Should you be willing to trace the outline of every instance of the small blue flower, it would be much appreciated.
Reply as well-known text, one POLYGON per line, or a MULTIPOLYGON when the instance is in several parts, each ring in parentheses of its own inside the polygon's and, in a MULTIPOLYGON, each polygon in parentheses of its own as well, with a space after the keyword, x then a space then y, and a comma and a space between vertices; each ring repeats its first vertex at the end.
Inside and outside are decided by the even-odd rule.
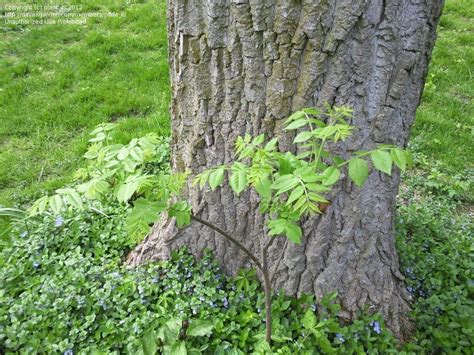
POLYGON ((345 338, 339 333, 335 333, 337 334, 335 335, 337 339, 338 340, 342 343, 345 342, 345 338))
POLYGON ((261 313, 261 309, 259 308, 257 308, 257 312, 260 313, 261 313))
POLYGON ((317 311, 317 304, 312 304, 311 307, 312 311, 315 312, 317 311))
POLYGON ((21 238, 25 238, 27 235, 28 234, 27 231, 23 231, 20 235, 21 238))
POLYGON ((223 304, 224 307, 227 308, 228 308, 229 304, 227 297, 224 297, 223 304))
POLYGON ((64 220, 61 216, 57 216, 55 220, 55 224, 54 222, 55 227, 59 227, 63 225, 64 221, 64 220))
POLYGON ((192 310, 192 314, 195 315, 199 312, 196 311, 198 310, 193 308, 192 310))
POLYGON ((382 333, 380 323, 376 321, 373 321, 368 325, 371 326, 376 334, 380 334, 382 333))
POLYGON ((35 261, 34 263, 33 261, 33 266, 35 269, 39 268, 41 264, 39 262, 35 261))
POLYGON ((74 353, 72 349, 67 349, 69 350, 64 351, 63 355, 73 355, 74 353))

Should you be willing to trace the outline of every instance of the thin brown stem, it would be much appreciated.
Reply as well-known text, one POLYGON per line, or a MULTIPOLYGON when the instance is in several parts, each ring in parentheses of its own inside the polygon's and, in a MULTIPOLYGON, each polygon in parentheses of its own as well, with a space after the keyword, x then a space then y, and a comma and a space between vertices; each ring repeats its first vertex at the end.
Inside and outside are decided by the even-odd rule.
POLYGON ((191 215, 191 219, 200 223, 210 228, 218 233, 236 245, 240 249, 250 257, 261 271, 263 276, 264 282, 265 305, 266 321, 266 340, 269 345, 271 345, 272 323, 271 304, 272 306, 271 293, 271 285, 269 272, 268 268, 267 251, 273 242, 272 238, 262 249, 262 257, 263 263, 260 262, 255 255, 254 255, 242 244, 234 238, 229 234, 213 224, 202 219, 194 215, 191 215))
POLYGON ((264 283, 265 302, 266 322, 266 340, 269 345, 271 345, 272 323, 272 312, 271 305, 272 307, 271 294, 271 286, 268 268, 267 252, 268 248, 271 244, 271 242, 269 242, 262 251, 263 266, 261 270, 263 275, 264 283))

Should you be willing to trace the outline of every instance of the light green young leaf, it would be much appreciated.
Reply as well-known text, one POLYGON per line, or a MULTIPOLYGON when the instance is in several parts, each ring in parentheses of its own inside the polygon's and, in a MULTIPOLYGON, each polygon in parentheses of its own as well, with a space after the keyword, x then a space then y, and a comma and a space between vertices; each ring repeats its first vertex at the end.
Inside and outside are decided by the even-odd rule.
POLYGON ((200 319, 194 319, 189 322, 189 325, 186 334, 188 336, 204 336, 209 335, 211 334, 214 327, 213 323, 211 321, 200 319))
POLYGON ((93 150, 89 148, 89 150, 84 154, 84 158, 91 160, 97 158, 98 156, 98 152, 95 150, 93 150))
POLYGON ((84 196, 88 199, 99 199, 102 194, 106 192, 109 187, 109 185, 107 182, 96 178, 84 183, 77 186, 77 190, 84 193, 84 196))
POLYGON ((305 108, 301 110, 307 114, 311 115, 316 116, 320 115, 321 113, 318 109, 314 108, 310 108, 312 107, 308 108, 305 108))
POLYGON ((49 200, 49 196, 43 196, 34 202, 32 206, 28 209, 29 214, 32 215, 44 213, 47 207, 49 200))
POLYGON ((295 176, 288 174, 289 175, 284 175, 279 177, 272 185, 271 188, 277 190, 277 194, 280 194, 289 190, 293 188, 297 185, 299 181, 298 180, 295 176))
POLYGON ((269 179, 265 177, 260 180, 255 187, 256 191, 260 194, 261 197, 266 198, 270 198, 271 196, 271 183, 269 179))
POLYGON ((118 190, 116 196, 117 200, 122 203, 126 203, 133 195, 137 190, 139 186, 139 185, 138 181, 134 180, 131 181, 123 184, 118 188, 118 190))
POLYGON ((284 219, 275 219, 277 220, 272 220, 268 221, 267 225, 270 230, 269 233, 270 237, 271 236, 282 234, 285 230, 287 223, 288 222, 284 219))
POLYGON ((317 322, 316 316, 315 315, 311 308, 308 308, 303 317, 302 321, 301 321, 304 328, 308 330, 310 330, 314 328, 317 322))
POLYGON ((104 128, 102 124, 101 124, 97 126, 94 130, 89 133, 89 135, 94 136, 98 134, 99 132, 103 132, 104 130, 104 128))
POLYGON ((123 166, 125 171, 130 173, 134 173, 138 165, 139 164, 130 159, 127 159, 123 161, 123 166))
POLYGON ((312 183, 324 180, 326 178, 322 175, 316 174, 312 169, 308 169, 301 174, 300 177, 305 183, 312 183))
POLYGON ((278 141, 278 139, 277 138, 273 138, 265 145, 264 150, 269 152, 274 150, 278 141))
POLYGON ((279 168, 279 172, 280 176, 282 176, 291 173, 292 169, 291 161, 286 157, 282 157, 278 159, 279 168))
POLYGON ((293 212, 294 211, 296 211, 303 212, 299 209, 305 208, 304 207, 307 203, 307 199, 305 195, 302 195, 292 207, 293 212))
POLYGON ((199 188, 202 189, 203 189, 208 179, 210 174, 210 170, 206 170, 201 173, 197 175, 193 181, 193 186, 196 186, 194 185, 199 184, 199 188))
POLYGON ((354 158, 349 161, 349 174, 350 178, 354 181, 357 186, 361 187, 365 182, 368 176, 368 164, 364 159, 358 158, 354 158))
POLYGON ((322 351, 326 354, 335 354, 336 352, 334 348, 333 349, 329 340, 328 340, 326 335, 325 334, 321 334, 321 336, 317 337, 318 343, 322 351))
POLYGON ((232 173, 229 179, 229 183, 234 192, 238 195, 243 191, 244 191, 247 186, 247 167, 243 164, 239 162, 236 162, 232 165, 231 170, 232 173))
POLYGON ((329 201, 327 200, 322 196, 314 192, 310 192, 309 191, 308 196, 312 201, 317 202, 328 203, 329 201))
POLYGON ((302 231, 300 227, 294 223, 288 222, 285 229, 286 236, 287 236, 289 240, 293 241, 296 245, 301 243, 302 231))
POLYGON ((299 120, 306 117, 304 111, 296 111, 288 117, 288 118, 285 122, 285 124, 287 124, 294 121, 299 120))
POLYGON ((294 130, 302 127, 308 124, 308 121, 305 119, 299 119, 297 120, 292 122, 285 127, 285 130, 294 130))
POLYGON ((291 192, 288 199, 286 203, 286 205, 289 205, 298 199, 303 195, 304 191, 304 187, 300 185, 299 185, 291 192))
POLYGON ((136 146, 132 148, 129 153, 130 153, 131 158, 138 162, 142 162, 144 158, 144 154, 142 149, 140 147, 136 146))
POLYGON ((155 331, 151 330, 152 331, 148 331, 142 338, 141 341, 143 349, 144 354, 148 355, 155 354, 156 354, 158 349, 157 342, 157 337, 155 331))
POLYGON ((370 155, 375 168, 389 175, 391 175, 392 163, 392 159, 390 155, 387 151, 383 150, 376 150, 372 152, 371 151, 370 155))
POLYGON ((122 147, 124 148, 121 148, 117 155, 117 159, 122 160, 126 159, 130 153, 128 148, 126 147, 122 147))
POLYGON ((65 195, 66 197, 67 202, 73 207, 78 209, 81 210, 83 209, 83 201, 80 195, 75 191, 72 191, 65 195))
POLYGON ((322 175, 324 176, 323 184, 327 186, 332 185, 337 182, 340 176, 340 171, 334 166, 330 166, 324 171, 322 175))
POLYGON ((302 131, 304 132, 300 132, 295 138, 293 142, 294 143, 300 143, 305 142, 311 138, 312 136, 312 132, 308 131, 302 131))
POLYGON ((106 134, 102 132, 99 132, 99 133, 95 135, 96 136, 90 139, 89 138, 89 142, 98 142, 102 141, 106 138, 106 134))
POLYGON ((225 170, 224 166, 222 166, 210 173, 209 178, 209 184, 211 188, 213 191, 223 182, 224 178, 224 174, 225 170))
POLYGON ((60 214, 63 206, 63 200, 61 196, 56 194, 51 197, 49 201, 49 205, 52 211, 56 214, 60 214))
POLYGON ((191 218, 191 206, 185 201, 180 201, 176 203, 169 209, 169 216, 171 217, 175 217, 176 219, 177 225, 178 227, 182 227, 188 225, 189 225, 191 218))
POLYGON ((255 146, 263 143, 264 142, 265 136, 264 134, 261 134, 257 136, 253 139, 252 144, 255 146))
POLYGON ((170 355, 187 355, 187 352, 185 342, 182 340, 180 340, 173 344, 173 345, 171 348, 170 355))
POLYGON ((390 153, 394 163, 398 167, 403 171, 407 170, 406 169, 407 163, 406 155, 404 151, 398 148, 390 149, 390 153))

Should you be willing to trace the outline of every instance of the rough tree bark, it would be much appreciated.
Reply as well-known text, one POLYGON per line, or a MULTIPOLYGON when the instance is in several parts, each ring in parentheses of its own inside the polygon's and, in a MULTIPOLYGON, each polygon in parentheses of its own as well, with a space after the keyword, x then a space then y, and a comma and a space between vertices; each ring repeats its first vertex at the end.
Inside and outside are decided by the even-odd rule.
MULTIPOLYGON (((361 149, 369 149, 382 142, 404 146, 419 102, 435 37, 435 31, 444 0, 321 0, 317 1, 233 0, 168 0, 169 57, 172 94, 172 166, 178 170, 190 169, 195 175, 207 167, 232 161, 233 145, 237 135, 266 133, 270 136, 280 133, 285 118, 295 110, 305 107, 319 107, 326 103, 354 108, 353 124, 358 127, 353 139, 338 150, 342 154, 361 149)), ((343 308, 342 317, 350 319, 365 305, 383 314, 392 331, 403 339, 408 324, 404 315, 409 308, 409 298, 405 292, 394 242, 394 209, 400 174, 389 177, 373 171, 362 189, 345 179, 335 190, 329 207, 322 216, 303 221, 305 236, 301 245, 284 244, 284 238, 277 239, 270 250, 270 265, 274 266, 282 251, 284 255, 273 287, 283 288, 290 294, 313 293, 319 296, 337 289, 343 308)), ((263 221, 256 209, 256 196, 250 192, 236 198, 228 187, 203 193, 190 186, 188 194, 194 213, 236 236, 251 250, 259 251, 263 221)), ((204 247, 212 249, 226 271, 234 274, 239 268, 251 266, 249 260, 233 245, 206 227, 195 223, 180 238, 168 243, 176 232, 175 224, 162 222, 154 227, 153 233, 128 257, 131 264, 167 257, 171 249, 186 244, 198 257, 204 247)), ((280 147, 290 147, 291 136, 280 141, 280 147)))

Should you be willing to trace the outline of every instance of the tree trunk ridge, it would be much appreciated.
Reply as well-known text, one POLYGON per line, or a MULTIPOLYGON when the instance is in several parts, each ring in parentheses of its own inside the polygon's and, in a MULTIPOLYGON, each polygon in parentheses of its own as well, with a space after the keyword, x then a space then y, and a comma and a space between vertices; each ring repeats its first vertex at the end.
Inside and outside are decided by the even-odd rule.
MULTIPOLYGON (((198 1, 168 0, 169 57, 172 94, 171 113, 173 118, 172 167, 177 170, 190 169, 195 175, 208 167, 233 161, 233 145, 238 135, 266 133, 268 137, 281 134, 284 120, 293 112, 304 107, 322 107, 325 103, 354 108, 353 124, 358 128, 351 139, 334 149, 343 156, 360 149, 370 149, 381 143, 405 145, 421 95, 443 1, 359 0, 281 1, 268 0, 198 1)), ((341 316, 349 320, 366 305, 383 314, 391 331, 404 339, 409 324, 404 315, 409 308, 409 298, 404 288, 394 241, 394 213, 400 173, 394 172, 392 177, 372 171, 364 187, 359 188, 344 178, 329 198, 332 202, 323 215, 303 221, 304 238, 301 245, 286 243, 284 238, 278 238, 269 249, 269 263, 271 270, 284 252, 279 271, 273 280, 273 288, 282 288, 290 294, 313 293, 318 297, 337 289, 343 309, 341 316)), ((259 251, 264 219, 257 211, 258 202, 256 193, 246 192, 237 198, 227 186, 214 191, 201 192, 189 185, 188 194, 194 214, 230 233, 252 251, 259 251)), ((170 243, 166 242, 177 232, 174 223, 159 222, 149 237, 128 256, 132 266, 148 260, 168 257, 171 250, 185 244, 198 257, 204 247, 212 249, 226 272, 233 274, 241 268, 251 266, 250 260, 232 244, 205 226, 194 223, 170 243)), ((280 148, 291 148, 292 137, 286 134, 279 141, 280 148)))

